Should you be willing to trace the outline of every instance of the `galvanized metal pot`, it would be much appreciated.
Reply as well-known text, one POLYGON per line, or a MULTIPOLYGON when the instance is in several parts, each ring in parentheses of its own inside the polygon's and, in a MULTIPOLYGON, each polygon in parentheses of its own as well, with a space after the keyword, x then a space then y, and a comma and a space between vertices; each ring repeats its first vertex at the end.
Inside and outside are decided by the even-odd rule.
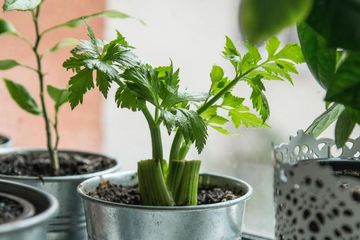
POLYGON ((89 240, 181 240, 237 240, 241 239, 241 229, 244 210, 245 202, 252 194, 252 189, 250 185, 245 182, 238 179, 223 176, 207 174, 200 175, 200 184, 203 186, 217 185, 216 186, 229 188, 235 191, 241 191, 245 194, 237 199, 222 203, 196 206, 182 206, 168 207, 146 206, 129 205, 107 202, 88 196, 87 193, 96 189, 101 179, 105 179, 114 184, 132 185, 137 183, 137 175, 133 172, 110 174, 105 176, 93 178, 85 181, 79 185, 78 191, 84 202, 88 234, 89 240))
MULTIPOLYGON (((41 179, 38 177, 16 176, 0 175, 0 179, 4 179, 26 184, 30 185, 45 191, 51 194, 57 198, 59 202, 59 214, 55 219, 50 220, 48 228, 48 240, 82 240, 86 239, 86 225, 84 212, 81 200, 76 191, 77 186, 83 181, 92 177, 99 176, 119 170, 119 162, 113 167, 103 171, 88 174, 69 176, 47 177, 42 177, 41 179)), ((10 149, 8 150, 1 150, 0 154, 4 154, 17 152, 36 151, 44 152, 46 150, 30 149, 10 149)), ((83 153, 85 152, 73 151, 62 151, 60 152, 77 153, 83 153)), ((97 154, 91 154, 93 155, 102 156, 97 154)))
POLYGON ((0 240, 45 240, 47 232, 47 226, 50 219, 55 216, 58 209, 58 203, 56 199, 49 194, 32 187, 22 184, 15 183, 8 181, 0 180, 0 193, 10 194, 16 196, 29 204, 34 207, 35 213, 32 217, 22 216, 21 218, 11 222, 0 225, 0 240))

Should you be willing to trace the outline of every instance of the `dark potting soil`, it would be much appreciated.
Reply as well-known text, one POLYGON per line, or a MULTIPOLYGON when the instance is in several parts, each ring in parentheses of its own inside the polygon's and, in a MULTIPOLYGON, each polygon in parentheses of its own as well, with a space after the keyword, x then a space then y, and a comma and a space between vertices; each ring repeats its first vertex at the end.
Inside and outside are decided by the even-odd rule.
POLYGON ((20 216, 23 212, 23 206, 19 203, 18 202, 8 198, 1 196, 0 197, 0 224, 2 224, 13 221, 20 216))
MULTIPOLYGON (((106 201, 118 203, 137 205, 141 205, 141 199, 139 190, 138 185, 128 186, 112 184, 107 181, 104 181, 98 185, 95 192, 89 192, 88 195, 92 197, 106 201)), ((230 190, 223 189, 215 186, 213 187, 200 188, 198 191, 198 205, 211 204, 217 203, 224 202, 238 198, 244 194, 240 193, 235 193, 230 190)))
MULTIPOLYGON (((46 152, 31 152, 21 153, 18 152, 4 155, 0 155, 0 174, 18 176, 53 176, 52 174, 49 154, 46 152)), ((96 172, 108 169, 116 165, 115 160, 100 156, 83 153, 63 152, 59 152, 58 154, 60 165, 60 171, 58 176, 78 175, 96 172)))

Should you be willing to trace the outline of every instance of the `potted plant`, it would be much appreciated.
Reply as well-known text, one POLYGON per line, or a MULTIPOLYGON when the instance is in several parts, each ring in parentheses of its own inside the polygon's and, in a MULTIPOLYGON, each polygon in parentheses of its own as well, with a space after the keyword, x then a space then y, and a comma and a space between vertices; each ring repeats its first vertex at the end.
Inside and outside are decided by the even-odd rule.
POLYGON ((6 11, 21 11, 25 14, 31 14, 34 27, 35 39, 32 41, 17 31, 11 23, 4 19, 0 19, 0 35, 9 34, 22 40, 32 49, 36 63, 36 67, 25 65, 20 62, 10 59, 0 60, 0 70, 8 70, 18 66, 37 74, 38 82, 33 82, 40 85, 39 92, 40 104, 34 99, 24 86, 9 79, 3 79, 6 86, 11 96, 22 109, 32 114, 37 115, 43 118, 46 131, 47 149, 10 149, 2 152, 0 156, 0 178, 23 183, 37 187, 54 195, 60 201, 60 209, 58 217, 50 221, 48 232, 49 239, 82 239, 86 237, 85 218, 81 202, 76 192, 77 185, 82 181, 88 178, 112 172, 119 168, 119 164, 115 160, 102 155, 85 152, 58 150, 60 137, 58 127, 58 115, 63 104, 67 102, 69 93, 66 89, 59 88, 46 84, 46 78, 43 67, 44 56, 52 53, 64 47, 78 43, 76 39, 62 39, 51 48, 41 52, 40 45, 49 32, 62 28, 74 28, 84 24, 85 20, 97 17, 128 18, 126 14, 112 10, 100 12, 70 20, 45 29, 39 28, 41 11, 44 1, 36 0, 5 0, 2 8, 6 11), (54 111, 49 111, 46 102, 46 90, 53 102, 54 111), (54 112, 54 116, 50 116, 50 112, 54 112))
POLYGON ((235 75, 232 79, 228 78, 220 66, 214 65, 210 73, 211 85, 206 94, 195 94, 179 89, 179 69, 175 69, 172 62, 169 66, 154 67, 139 60, 133 52, 133 48, 118 31, 116 39, 106 43, 95 38, 93 31, 88 28, 90 41, 82 42, 71 51, 73 56, 64 62, 63 66, 76 72, 69 82, 69 100, 73 109, 83 101, 83 95, 95 86, 94 81, 105 98, 111 85, 118 87, 115 98, 118 107, 142 112, 149 126, 152 144, 152 159, 139 161, 137 172, 115 174, 92 178, 79 184, 78 191, 84 200, 89 239, 114 239, 241 239, 241 226, 244 203, 251 193, 251 187, 243 181, 225 176, 210 174, 199 174, 200 160, 185 160, 190 147, 193 143, 199 152, 203 150, 207 137, 207 128, 211 127, 223 133, 229 132, 222 126, 231 121, 237 128, 241 125, 248 127, 267 127, 266 121, 269 116, 269 106, 264 93, 263 80, 291 80, 291 73, 296 73, 295 64, 303 62, 299 47, 295 44, 288 44, 281 48, 279 40, 273 37, 267 44, 268 57, 263 60, 257 48, 251 44, 246 44, 249 51, 242 56, 228 36, 223 53, 234 68, 235 75), (244 103, 245 99, 235 95, 235 88, 239 81, 251 86, 252 92, 250 98, 254 109, 260 116, 253 113, 244 103), (168 161, 164 159, 161 137, 161 125, 165 126, 169 134, 175 133, 168 161))
POLYGON ((55 216, 58 209, 58 202, 54 197, 47 193, 26 185, 21 184, 8 181, 0 180, 0 238, 4 240, 21 240, 26 239, 31 240, 42 239, 46 239, 48 220, 55 216))
POLYGON ((278 1, 267 1, 268 8, 263 8, 258 1, 243 1, 240 14, 245 35, 254 42, 263 40, 285 27, 297 22, 298 35, 305 61, 314 77, 326 91, 325 101, 326 109, 305 131, 299 131, 297 136, 291 137, 289 143, 278 146, 275 150, 275 187, 274 192, 277 224, 276 229, 276 237, 280 239, 299 238, 351 239, 358 236, 356 226, 358 217, 356 212, 350 212, 351 216, 346 214, 335 214, 339 208, 357 209, 359 202, 357 197, 359 192, 357 180, 360 167, 359 156, 359 133, 354 131, 360 123, 360 53, 360 28, 358 24, 360 20, 360 3, 356 1, 319 0, 297 1, 282 1, 279 5, 278 1), (335 139, 324 138, 316 139, 320 134, 335 121, 335 139), (302 214, 307 216, 293 221, 294 217, 302 214), (283 13, 276 18, 271 18, 278 11, 283 13), (311 199, 315 193, 319 196, 313 202, 311 199), (353 131, 355 139, 349 138, 353 131), (267 22, 260 29, 261 22, 267 22), (296 209, 295 204, 303 207, 296 209), (313 215, 304 214, 305 210, 313 215), (321 190, 327 188, 327 194, 321 190), (321 221, 317 216, 324 217, 321 221), (264 17, 258 19, 259 14, 264 17))

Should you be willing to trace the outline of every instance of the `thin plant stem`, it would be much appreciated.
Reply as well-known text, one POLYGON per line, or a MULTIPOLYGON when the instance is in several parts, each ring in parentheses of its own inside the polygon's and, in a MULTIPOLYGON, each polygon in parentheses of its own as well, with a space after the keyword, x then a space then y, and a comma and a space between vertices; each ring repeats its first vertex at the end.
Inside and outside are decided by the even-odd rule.
POLYGON ((41 3, 38 8, 32 12, 33 20, 35 28, 35 43, 33 47, 33 51, 36 58, 37 68, 37 72, 39 81, 40 91, 40 98, 42 110, 42 114, 44 119, 47 141, 47 147, 50 157, 52 170, 54 175, 59 175, 60 166, 56 150, 53 145, 52 140, 52 134, 51 125, 46 106, 45 98, 44 93, 45 86, 44 81, 44 75, 42 71, 42 64, 41 55, 39 52, 39 46, 42 38, 40 34, 39 27, 38 19, 40 11, 41 3))

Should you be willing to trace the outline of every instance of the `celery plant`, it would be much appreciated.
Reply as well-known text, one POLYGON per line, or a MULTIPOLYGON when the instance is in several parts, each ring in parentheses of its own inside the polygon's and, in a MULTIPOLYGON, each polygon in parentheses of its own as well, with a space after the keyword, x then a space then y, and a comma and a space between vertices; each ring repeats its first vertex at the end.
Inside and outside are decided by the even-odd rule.
POLYGON ((50 48, 44 51, 39 50, 42 41, 47 34, 52 31, 61 28, 74 28, 83 24, 84 20, 96 17, 128 18, 129 16, 121 12, 115 11, 105 11, 73 19, 63 23, 48 28, 41 31, 39 25, 41 8, 45 0, 5 0, 3 6, 3 11, 23 11, 31 14, 34 27, 35 39, 32 41, 28 38, 17 31, 11 22, 0 18, 0 35, 11 35, 20 39, 32 49, 36 63, 36 67, 29 66, 12 59, 8 59, 0 60, 0 70, 8 70, 17 67, 23 67, 36 73, 39 85, 39 92, 40 106, 24 86, 9 79, 3 79, 8 90, 11 96, 14 100, 21 108, 29 113, 43 117, 46 132, 47 148, 51 161, 51 168, 53 175, 58 175, 60 167, 57 151, 60 137, 58 127, 58 114, 61 106, 68 101, 69 92, 65 89, 60 89, 50 85, 45 86, 45 73, 43 69, 43 58, 49 54, 57 51, 63 47, 76 45, 78 42, 76 39, 70 38, 63 39, 50 48), (49 115, 45 98, 45 88, 50 97, 54 102, 54 115, 52 121, 49 115))
POLYGON ((291 82, 291 73, 298 73, 294 65, 302 62, 303 58, 299 47, 295 44, 288 44, 281 48, 278 38, 273 38, 266 44, 267 58, 263 60, 258 50, 254 45, 246 44, 248 51, 242 56, 231 40, 227 36, 223 55, 234 67, 235 75, 232 79, 228 78, 220 66, 214 65, 210 74, 211 84, 207 94, 196 94, 179 91, 179 69, 175 69, 172 62, 166 66, 154 67, 139 60, 133 52, 133 48, 118 31, 117 38, 107 44, 95 38, 93 31, 89 28, 89 41, 81 41, 79 45, 72 50, 72 56, 64 62, 64 68, 73 70, 75 74, 69 81, 70 103, 72 108, 83 102, 83 95, 96 85, 106 98, 110 87, 114 84, 117 89, 115 100, 119 107, 142 112, 149 126, 152 143, 152 159, 138 161, 138 170, 139 186, 143 204, 148 205, 196 205, 200 164, 199 160, 185 161, 188 150, 193 143, 200 154, 206 144, 208 127, 212 127, 222 133, 229 133, 222 125, 231 122, 237 127, 243 125, 247 127, 269 127, 265 122, 270 114, 268 102, 264 94, 265 90, 264 81, 271 80, 286 80, 291 82), (161 136, 161 126, 165 127, 169 134, 175 132, 174 140, 171 148, 169 162, 164 160, 161 136), (243 103, 245 99, 235 95, 235 87, 240 81, 249 85, 252 90, 251 99, 253 111, 243 103))

